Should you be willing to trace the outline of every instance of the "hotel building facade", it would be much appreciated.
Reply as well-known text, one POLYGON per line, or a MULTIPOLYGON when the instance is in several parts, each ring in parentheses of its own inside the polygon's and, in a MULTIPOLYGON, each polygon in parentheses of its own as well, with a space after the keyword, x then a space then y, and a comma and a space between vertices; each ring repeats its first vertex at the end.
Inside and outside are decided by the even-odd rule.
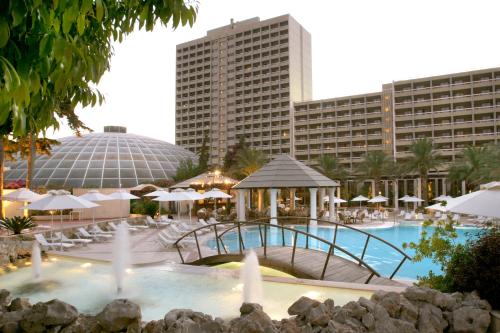
MULTIPOLYGON (((383 151, 398 161, 402 161, 409 156, 408 150, 413 140, 425 137, 431 138, 445 161, 439 170, 432 174, 429 189, 434 194, 446 193, 450 186, 445 182, 447 166, 459 155, 461 149, 470 145, 479 146, 498 142, 500 134, 500 68, 494 68, 406 80, 383 84, 380 91, 365 94, 312 101, 311 57, 311 36, 289 14, 263 21, 255 18, 208 31, 207 36, 177 46, 176 105, 176 144, 196 153, 207 136, 212 165, 221 165, 227 150, 243 136, 253 149, 261 150, 270 155, 286 153, 313 166, 318 157, 325 154, 336 156, 345 167, 353 170, 368 151, 383 151)), ((422 186, 413 174, 397 183, 407 193, 421 193, 422 186)), ((385 181, 385 194, 389 193, 389 181, 385 181)))

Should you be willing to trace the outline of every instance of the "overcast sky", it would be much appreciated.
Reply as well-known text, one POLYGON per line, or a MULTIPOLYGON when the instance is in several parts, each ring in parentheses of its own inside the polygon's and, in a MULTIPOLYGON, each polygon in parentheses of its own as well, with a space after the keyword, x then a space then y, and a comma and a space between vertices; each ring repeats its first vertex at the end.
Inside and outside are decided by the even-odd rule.
MULTIPOLYGON (((183 27, 176 29, 157 26, 153 32, 138 31, 132 34, 121 44, 116 45, 110 71, 104 75, 98 87, 107 99, 101 107, 83 109, 78 112, 82 120, 96 132, 101 132, 104 125, 120 125, 128 127, 128 132, 160 139, 173 143, 175 139, 175 48, 177 44, 207 35, 206 30, 229 24, 231 17, 238 21, 258 16, 261 20, 289 13, 312 34, 313 99, 317 99, 378 91, 383 83, 399 80, 500 66, 500 18, 500 0, 485 1, 427 0, 412 1, 402 0, 323 0, 199 0, 199 14, 193 28, 183 27)), ((61 130, 48 136, 59 137, 73 135, 64 124, 61 130)))

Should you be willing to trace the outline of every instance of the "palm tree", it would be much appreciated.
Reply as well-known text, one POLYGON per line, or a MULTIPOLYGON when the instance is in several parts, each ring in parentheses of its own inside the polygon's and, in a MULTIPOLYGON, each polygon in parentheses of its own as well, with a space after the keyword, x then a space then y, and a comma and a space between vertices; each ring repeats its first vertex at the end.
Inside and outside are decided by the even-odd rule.
POLYGON ((267 162, 267 158, 263 152, 251 149, 244 149, 239 151, 237 155, 236 167, 237 171, 236 174, 244 175, 242 176, 246 177, 258 170, 267 162))
POLYGON ((417 172, 423 188, 422 194, 422 198, 426 204, 428 197, 427 184, 428 174, 430 170, 437 168, 441 163, 440 156, 438 152, 434 150, 433 143, 429 138, 422 138, 424 139, 419 139, 413 142, 409 149, 411 156, 406 162, 407 170, 410 172, 417 172))
POLYGON ((373 196, 377 195, 379 191, 379 184, 382 177, 386 172, 388 164, 390 163, 390 159, 386 153, 382 151, 370 151, 365 155, 363 160, 357 168, 357 172, 363 180, 374 180, 375 186, 373 196))
POLYGON ((460 157, 450 166, 448 178, 452 181, 457 182, 466 181, 467 189, 472 190, 478 187, 482 183, 488 181, 489 175, 489 165, 488 161, 490 152, 486 147, 479 147, 469 146, 462 151, 460 157))
POLYGON ((348 176, 348 171, 342 166, 337 158, 331 155, 322 155, 316 159, 318 164, 316 168, 323 174, 327 177, 334 180, 345 180, 348 176))

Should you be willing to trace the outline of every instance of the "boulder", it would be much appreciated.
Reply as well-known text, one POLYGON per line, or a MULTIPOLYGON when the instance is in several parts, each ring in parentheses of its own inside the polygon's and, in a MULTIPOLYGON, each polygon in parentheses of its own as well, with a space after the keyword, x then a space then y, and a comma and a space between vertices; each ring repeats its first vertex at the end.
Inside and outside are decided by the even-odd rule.
POLYGON ((489 303, 485 300, 480 299, 479 294, 478 296, 477 292, 473 291, 474 292, 464 294, 463 300, 462 301, 460 305, 460 307, 466 306, 470 306, 476 308, 482 309, 484 310, 491 311, 491 307, 489 303))
POLYGON ((372 313, 366 313, 361 319, 362 324, 369 330, 372 330, 375 326, 375 319, 372 313))
POLYGON ((359 320, 367 313, 367 309, 359 304, 358 302, 352 301, 350 302, 349 302, 343 306, 343 309, 348 310, 350 315, 351 316, 359 320))
POLYGON ((402 294, 409 300, 413 302, 413 301, 429 303, 433 303, 435 298, 435 294, 440 293, 436 290, 429 288, 425 287, 421 287, 411 286, 406 289, 402 294))
POLYGON ((334 300, 330 299, 328 299, 323 302, 323 303, 326 307, 331 316, 334 314, 335 310, 335 305, 334 300))
POLYGON ((295 320, 291 319, 282 319, 280 323, 280 333, 300 333, 301 331, 295 320))
POLYGON ((153 320, 149 322, 148 321, 142 329, 142 331, 144 333, 163 333, 165 324, 163 319, 160 320, 153 320))
POLYGON ((29 299, 27 298, 16 298, 12 300, 9 307, 8 306, 8 311, 15 311, 26 310, 31 309, 32 305, 29 303, 29 299))
POLYGON ((373 312, 375 307, 375 303, 370 300, 364 297, 360 297, 358 301, 359 304, 363 307, 369 312, 373 312))
POLYGON ((448 326, 448 322, 443 318, 443 314, 441 310, 437 307, 429 303, 423 303, 419 309, 419 316, 417 324, 418 331, 422 333, 438 333, 443 332, 446 327, 448 326))
POLYGON ((116 299, 105 306, 103 310, 96 316, 98 324, 105 330, 109 332, 118 332, 124 330, 128 332, 134 331, 138 332, 140 331, 141 313, 140 307, 136 304, 126 299, 116 299))
POLYGON ((326 326, 328 323, 330 319, 330 314, 328 309, 326 305, 322 303, 320 303, 315 306, 312 306, 306 316, 306 318, 307 322, 311 324, 313 327, 316 326, 326 326))
POLYGON ((391 319, 391 322, 392 324, 395 328, 398 333, 417 333, 419 332, 415 327, 414 325, 406 321, 397 319, 391 319))
POLYGON ((400 298, 400 307, 399 314, 398 318, 405 321, 409 322, 415 325, 418 319, 418 307, 413 304, 405 297, 401 295, 400 298))
POLYGON ((4 289, 0 289, 0 312, 4 312, 7 311, 7 308, 11 302, 12 298, 10 293, 8 290, 4 289))
POLYGON ((19 327, 19 323, 22 319, 26 311, 20 310, 22 311, 14 311, 2 313, 0 313, 0 332, 15 332, 17 331, 19 327))
POLYGON ((302 296, 302 297, 293 303, 288 309, 288 314, 291 315, 305 316, 309 311, 311 307, 320 305, 321 304, 319 301, 308 298, 309 297, 302 296))
POLYGON ((164 332, 173 333, 193 333, 195 332, 212 333, 224 332, 222 323, 218 320, 213 320, 212 317, 203 313, 185 309, 175 309, 177 310, 172 310, 166 314, 163 321, 164 323, 164 332))
POLYGON ((101 326, 98 324, 97 319, 93 316, 80 314, 76 320, 69 325, 63 328, 59 333, 100 333, 102 330, 101 326))
POLYGON ((348 325, 331 320, 328 324, 326 328, 321 331, 321 333, 354 333, 365 332, 367 331, 363 328, 359 327, 355 328, 348 325))
POLYGON ((490 324, 491 319, 489 311, 483 309, 467 306, 459 308, 453 311, 452 315, 452 319, 450 332, 459 333, 481 333, 486 331, 490 324))
POLYGON ((240 309, 241 317, 231 320, 230 325, 230 332, 247 333, 277 333, 278 331, 270 317, 263 311, 261 306, 251 305, 244 303, 240 309), (251 313, 247 311, 252 310, 251 313))
POLYGON ((374 302, 379 304, 384 307, 392 318, 397 318, 401 307, 400 302, 400 294, 393 292, 388 292, 378 291, 372 295, 371 300, 374 302))
POLYGON ((35 304, 29 310, 25 310, 23 317, 20 323, 21 328, 29 332, 47 332, 51 327, 66 326, 70 324, 78 318, 78 312, 74 306, 56 299, 44 303, 40 302, 35 304))

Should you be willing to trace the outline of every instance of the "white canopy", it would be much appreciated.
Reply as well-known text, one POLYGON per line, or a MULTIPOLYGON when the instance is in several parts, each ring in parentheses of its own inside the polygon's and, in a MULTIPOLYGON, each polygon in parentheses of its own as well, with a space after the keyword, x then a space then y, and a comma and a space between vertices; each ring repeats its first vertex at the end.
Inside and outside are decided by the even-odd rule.
POLYGON ((368 201, 370 199, 362 195, 360 195, 356 197, 352 199, 351 200, 351 201, 356 202, 368 201))
POLYGON ((134 199, 138 199, 140 198, 136 196, 131 194, 124 190, 119 190, 117 191, 112 193, 108 196, 110 197, 114 200, 127 200, 134 199))
POLYGON ((367 201, 370 203, 378 203, 387 202, 388 200, 388 198, 380 195, 378 196, 377 196, 367 201))
POLYGON ((215 188, 214 188, 207 192, 206 192, 203 194, 204 198, 220 198, 225 199, 232 198, 232 196, 224 192, 219 189, 215 188))
POLYGON ((492 182, 481 186, 481 190, 470 193, 453 199, 449 205, 449 209, 451 212, 464 214, 484 216, 496 218, 500 218, 500 182, 492 182))
POLYGON ((403 199, 404 202, 414 203, 423 202, 424 200, 415 196, 409 196, 403 199))
POLYGON ((113 198, 107 195, 103 194, 96 190, 90 190, 90 191, 78 197, 92 202, 107 201, 114 200, 113 198))
POLYGON ((13 201, 30 202, 35 201, 42 198, 42 196, 26 188, 20 188, 18 189, 5 195, 3 195, 2 200, 13 201))
MULTIPOLYGON (((336 197, 334 197, 334 203, 346 203, 347 201, 343 199, 336 197)), ((324 199, 325 202, 329 202, 329 196, 325 196, 324 199)))
POLYGON ((53 210, 76 209, 81 209, 92 208, 100 206, 96 204, 85 199, 80 198, 72 195, 68 192, 63 190, 52 190, 47 193, 47 196, 32 203, 24 208, 32 210, 53 210))
POLYGON ((201 200, 205 199, 205 196, 202 194, 195 191, 194 189, 190 188, 183 193, 186 195, 190 197, 193 201, 196 200, 201 200))
POLYGON ((398 199, 398 200, 403 201, 407 202, 406 201, 406 199, 410 197, 409 195, 405 194, 404 196, 398 199))
POLYGON ((149 197, 157 197, 169 192, 163 189, 159 189, 154 191, 144 195, 144 196, 149 197))
POLYGON ((445 195, 441 195, 437 197, 431 200, 435 201, 448 201, 452 199, 453 199, 453 197, 445 195))

